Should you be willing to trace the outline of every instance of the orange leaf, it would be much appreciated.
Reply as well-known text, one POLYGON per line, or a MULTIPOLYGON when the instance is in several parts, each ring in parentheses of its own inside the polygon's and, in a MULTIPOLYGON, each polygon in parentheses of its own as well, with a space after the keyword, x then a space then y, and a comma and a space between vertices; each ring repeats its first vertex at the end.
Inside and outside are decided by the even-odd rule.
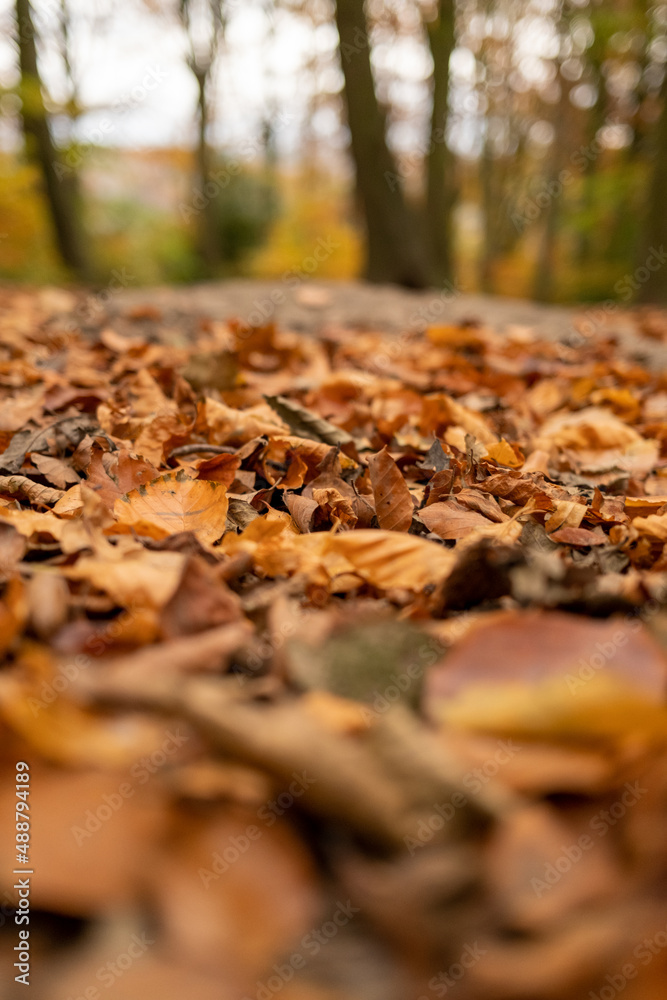
POLYGON ((667 496, 662 496, 640 497, 625 496, 624 511, 634 518, 639 516, 644 517, 653 514, 658 514, 667 504, 667 496))
POLYGON ((228 454, 219 454, 200 462, 197 468, 197 479, 220 483, 226 488, 230 488, 236 477, 236 474, 241 465, 241 460, 238 455, 228 454))
POLYGON ((512 468, 520 468, 523 464, 525 460, 524 456, 518 457, 511 445, 503 438, 501 441, 487 446, 487 454, 490 459, 501 465, 508 466, 512 468))
POLYGON ((226 489, 221 485, 210 481, 187 479, 182 470, 161 477, 147 485, 132 491, 115 503, 114 511, 120 524, 149 531, 154 537, 161 538, 184 531, 193 531, 201 542, 211 544, 221 537, 225 529, 228 504, 226 489))
POLYGON ((356 573, 372 585, 381 589, 401 588, 417 591, 448 576, 456 560, 454 553, 440 545, 412 535, 402 535, 392 532, 369 529, 350 531, 327 537, 326 550, 341 556, 350 563, 356 573))

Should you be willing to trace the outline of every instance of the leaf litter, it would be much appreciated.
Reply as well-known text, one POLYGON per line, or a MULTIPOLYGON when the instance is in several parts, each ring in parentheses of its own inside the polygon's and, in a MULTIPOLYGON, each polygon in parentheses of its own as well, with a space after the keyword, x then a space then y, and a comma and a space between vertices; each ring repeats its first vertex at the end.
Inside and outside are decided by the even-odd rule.
MULTIPOLYGON (((623 991, 628 1000, 662 998, 667 962, 667 708, 667 421, 665 376, 617 354, 613 341, 591 338, 578 348, 470 325, 435 327, 394 340, 379 333, 329 330, 308 338, 269 326, 203 322, 184 347, 160 339, 160 311, 152 310, 150 337, 140 317, 125 316, 131 338, 102 323, 96 333, 74 334, 44 296, 0 292, 0 708, 3 815, 13 815, 15 761, 30 763, 33 975, 43 1000, 74 996, 241 998, 304 1000, 440 997, 451 991, 463 1000, 558 1000, 623 991)), ((12 913, 14 852, 9 835, 1 843, 4 900, 12 913)))

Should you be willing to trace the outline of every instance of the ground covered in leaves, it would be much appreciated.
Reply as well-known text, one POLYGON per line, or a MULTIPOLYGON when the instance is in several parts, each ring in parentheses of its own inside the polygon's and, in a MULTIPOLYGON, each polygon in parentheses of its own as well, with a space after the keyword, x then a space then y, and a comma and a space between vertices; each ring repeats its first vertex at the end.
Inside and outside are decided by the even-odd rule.
MULTIPOLYGON (((18 928, 14 869, 30 864, 30 979, 41 1000, 75 998, 242 1000, 427 1000, 452 994, 462 1000, 561 1000, 663 997, 667 962, 667 715, 665 700, 667 620, 667 377, 622 354, 612 337, 576 336, 561 344, 522 328, 505 335, 473 322, 386 334, 329 327, 318 336, 202 319, 186 338, 160 337, 160 310, 134 308, 117 323, 77 324, 59 294, 3 290, 0 294, 0 719, 2 731, 1 958, 2 977, 12 984, 18 928)), ((664 337, 663 319, 638 317, 637 336, 664 337)))

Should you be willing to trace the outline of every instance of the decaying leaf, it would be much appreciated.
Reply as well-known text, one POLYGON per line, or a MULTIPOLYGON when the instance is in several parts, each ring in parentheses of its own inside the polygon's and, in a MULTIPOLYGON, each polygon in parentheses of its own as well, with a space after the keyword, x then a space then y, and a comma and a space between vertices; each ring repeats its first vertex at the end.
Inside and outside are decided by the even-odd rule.
POLYGON ((419 517, 429 529, 443 539, 455 539, 464 537, 477 527, 488 527, 491 522, 482 514, 468 509, 458 502, 456 498, 431 504, 419 513, 419 517))
POLYGON ((335 535, 325 541, 325 552, 333 553, 343 557, 353 571, 372 585, 381 589, 400 588, 416 591, 437 583, 447 576, 455 561, 454 555, 440 546, 417 537, 389 531, 358 530, 353 532, 335 535))
POLYGON ((394 460, 386 449, 369 458, 368 465, 375 503, 376 513, 381 530, 408 531, 411 525, 414 507, 410 493, 403 477, 394 460))
POLYGON ((219 484, 208 480, 192 480, 180 472, 165 475, 147 485, 131 491, 115 503, 114 510, 119 524, 154 538, 163 538, 180 531, 191 531, 203 542, 211 544, 219 539, 224 533, 228 507, 228 500, 225 488, 219 484))
POLYGON ((267 402, 289 426, 294 434, 335 446, 341 446, 353 443, 353 439, 350 434, 285 397, 281 396, 264 396, 267 402))
MULTIPOLYGON (((31 864, 30 985, 45 1000, 108 994, 110 1000, 243 997, 315 1000, 457 996, 462 1000, 565 1000, 623 992, 624 1000, 661 1000, 667 966, 667 949, 651 947, 645 968, 636 948, 664 938, 667 823, 667 465, 667 396, 662 375, 639 360, 637 338, 595 335, 564 344, 510 324, 500 333, 474 320, 391 336, 324 323, 319 334, 204 316, 200 306, 181 316, 161 289, 159 306, 104 303, 104 323, 64 324, 87 293, 3 288, 0 292, 0 715, 3 755, 0 805, 26 838, 0 842, 2 912, 21 907, 15 883, 27 852, 31 864), (22 799, 20 774, 30 773, 30 794, 22 799)), ((618 315, 637 330, 665 331, 660 315, 618 315)), ((0 969, 11 985, 14 956, 2 954, 0 969)))
POLYGON ((45 506, 56 503, 63 495, 62 491, 41 485, 24 476, 16 475, 12 476, 0 476, 0 492, 11 494, 19 494, 26 497, 31 501, 41 506, 45 506))

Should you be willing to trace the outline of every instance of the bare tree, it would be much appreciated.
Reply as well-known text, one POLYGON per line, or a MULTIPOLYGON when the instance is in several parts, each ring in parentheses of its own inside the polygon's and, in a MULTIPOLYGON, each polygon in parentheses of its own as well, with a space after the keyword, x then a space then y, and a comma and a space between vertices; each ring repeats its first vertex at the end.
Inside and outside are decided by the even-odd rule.
MULTIPOLYGON (((179 16, 187 34, 189 47, 188 65, 196 80, 198 91, 198 113, 196 159, 196 184, 204 196, 211 174, 211 153, 207 135, 211 117, 211 102, 209 96, 209 89, 224 27, 224 6, 222 0, 179 0, 179 16)), ((215 206, 212 205, 197 213, 199 254, 208 272, 213 275, 220 262, 221 254, 215 206)))
POLYGON ((57 247, 64 264, 80 279, 87 280, 90 270, 80 218, 75 175, 62 164, 52 137, 45 105, 37 55, 36 35, 30 0, 15 0, 16 40, 18 49, 21 80, 22 116, 27 155, 39 168, 57 247))

